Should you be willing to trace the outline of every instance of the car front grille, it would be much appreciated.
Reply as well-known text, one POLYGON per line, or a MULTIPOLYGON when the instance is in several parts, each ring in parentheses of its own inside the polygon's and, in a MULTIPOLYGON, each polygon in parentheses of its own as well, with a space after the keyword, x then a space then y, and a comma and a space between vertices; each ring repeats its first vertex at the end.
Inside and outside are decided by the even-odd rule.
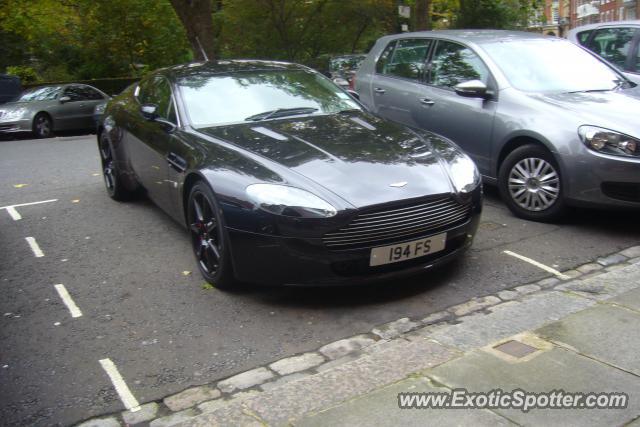
POLYGON ((466 223, 471 215, 471 204, 462 204, 450 196, 441 196, 436 198, 424 199, 408 203, 391 206, 388 205, 364 211, 356 216, 348 225, 333 232, 326 233, 323 237, 324 245, 333 250, 360 249, 403 241, 413 237, 417 238, 431 232, 435 232, 466 223))

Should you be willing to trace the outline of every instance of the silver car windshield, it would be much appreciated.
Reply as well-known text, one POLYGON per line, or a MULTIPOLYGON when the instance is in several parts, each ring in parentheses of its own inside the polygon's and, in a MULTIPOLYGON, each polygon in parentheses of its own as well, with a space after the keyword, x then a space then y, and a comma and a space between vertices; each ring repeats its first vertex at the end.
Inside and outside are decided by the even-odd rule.
POLYGON ((17 101, 22 102, 32 101, 55 100, 59 94, 61 90, 61 86, 49 86, 45 87, 41 87, 30 89, 24 92, 20 96, 17 101))
POLYGON ((503 72, 513 87, 523 91, 532 92, 566 92, 605 91, 614 89, 619 86, 621 77, 610 68, 576 45, 562 40, 543 39, 523 41, 508 41, 482 45, 484 49, 503 72))
POLYGON ((304 114, 329 114, 347 110, 360 109, 359 105, 347 94, 327 79, 315 73, 301 70, 247 71, 237 72, 232 75, 208 74, 201 74, 180 78, 178 83, 180 87, 187 113, 192 125, 197 128, 245 122, 261 118, 265 119, 304 114))

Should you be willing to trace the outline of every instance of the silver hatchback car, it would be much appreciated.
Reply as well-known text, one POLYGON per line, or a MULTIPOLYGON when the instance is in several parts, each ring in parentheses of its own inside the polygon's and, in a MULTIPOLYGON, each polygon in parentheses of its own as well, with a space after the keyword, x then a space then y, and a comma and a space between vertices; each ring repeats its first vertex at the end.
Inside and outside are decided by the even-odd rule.
POLYGON ((379 39, 356 75, 355 88, 362 103, 381 116, 448 137, 461 146, 476 162, 485 182, 498 185, 502 197, 514 214, 527 219, 545 221, 556 220, 570 205, 632 207, 640 208, 640 98, 629 94, 635 85, 614 68, 583 49, 565 40, 528 33, 492 30, 451 30, 399 34, 379 39))

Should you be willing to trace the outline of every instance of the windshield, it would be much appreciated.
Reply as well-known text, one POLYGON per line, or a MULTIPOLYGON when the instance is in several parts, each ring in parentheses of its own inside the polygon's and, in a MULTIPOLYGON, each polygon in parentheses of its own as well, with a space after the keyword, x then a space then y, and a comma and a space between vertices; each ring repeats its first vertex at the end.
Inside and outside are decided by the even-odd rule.
MULTIPOLYGON (((192 125, 197 128, 244 122, 252 117, 282 109, 293 109, 291 115, 298 114, 303 109, 308 109, 308 114, 331 114, 346 110, 361 108, 349 96, 334 84, 318 74, 302 70, 279 70, 275 71, 258 71, 238 72, 231 75, 221 75, 202 73, 181 78, 178 82, 183 96, 185 106, 192 125)), ((274 115, 264 114, 268 118, 288 116, 284 113, 274 115)))
POLYGON ((61 86, 49 86, 45 87, 41 87, 30 89, 26 91, 21 94, 17 101, 22 102, 32 101, 55 100, 59 94, 61 90, 61 86))
POLYGON ((613 90, 620 84, 621 77, 610 68, 576 45, 562 40, 540 39, 536 40, 499 42, 482 46, 485 50, 503 72, 513 87, 523 91, 536 92, 569 92, 613 90))

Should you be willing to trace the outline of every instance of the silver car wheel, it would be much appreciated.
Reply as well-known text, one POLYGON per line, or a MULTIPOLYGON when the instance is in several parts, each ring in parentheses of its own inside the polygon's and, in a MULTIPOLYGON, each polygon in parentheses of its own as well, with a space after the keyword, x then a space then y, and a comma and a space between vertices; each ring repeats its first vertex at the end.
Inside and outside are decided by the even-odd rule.
POLYGON ((508 181, 508 186, 511 197, 519 206, 530 211, 541 211, 550 208, 556 201, 560 193, 560 182, 558 173, 550 163, 540 158, 525 158, 514 165, 509 174, 508 181))
POLYGON ((43 115, 39 115, 36 120, 36 129, 38 136, 43 137, 48 137, 51 133, 51 128, 50 121, 47 117, 43 115))

